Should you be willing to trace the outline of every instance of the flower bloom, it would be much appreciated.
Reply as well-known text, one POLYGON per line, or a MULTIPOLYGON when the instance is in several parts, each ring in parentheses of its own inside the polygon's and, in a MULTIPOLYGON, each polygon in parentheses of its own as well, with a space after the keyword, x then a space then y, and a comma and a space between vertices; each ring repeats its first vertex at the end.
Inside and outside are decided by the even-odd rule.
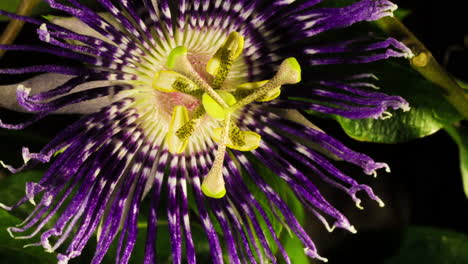
POLYGON ((184 257, 188 263, 197 263, 189 215, 189 200, 194 199, 196 215, 208 238, 213 264, 223 263, 222 238, 230 263, 277 263, 273 247, 289 263, 291 263, 271 223, 277 218, 301 240, 307 256, 325 261, 318 253, 314 244, 286 203, 280 192, 271 186, 256 164, 262 164, 287 183, 296 196, 330 231, 337 227, 356 232, 345 216, 326 201, 314 184, 315 180, 323 181, 345 192, 361 207, 357 192, 362 191, 371 199, 383 204, 370 187, 359 183, 341 171, 325 157, 324 152, 361 167, 364 173, 371 175, 381 168, 389 170, 388 166, 350 149, 304 120, 296 110, 310 110, 355 119, 389 117, 388 109, 410 109, 405 99, 375 91, 374 74, 366 73, 328 77, 312 73, 302 76, 301 66, 336 64, 365 63, 392 57, 409 57, 412 53, 396 39, 378 39, 371 35, 346 41, 317 44, 308 40, 320 33, 391 15, 397 6, 386 0, 362 0, 348 6, 332 8, 323 7, 319 1, 274 0, 224 1, 218 0, 98 1, 110 15, 99 15, 76 0, 68 0, 66 5, 54 0, 46 0, 53 8, 63 11, 80 20, 87 34, 47 20, 22 17, 1 10, 0 14, 35 24, 43 46, 21 45, 0 45, 3 50, 44 52, 83 62, 85 66, 39 65, 21 68, 0 69, 0 74, 18 74, 34 72, 56 73, 71 76, 67 81, 49 90, 33 94, 24 84, 17 87, 17 99, 20 106, 37 115, 31 120, 16 125, 0 121, 0 128, 21 129, 61 109, 99 98, 107 98, 98 109, 66 128, 37 154, 23 148, 24 165, 17 169, 2 163, 9 171, 16 172, 47 161, 52 163, 39 182, 27 184, 25 196, 13 206, 1 205, 5 210, 12 210, 29 201, 36 207, 22 224, 8 230, 13 237, 27 239, 40 235, 39 245, 52 252, 59 249, 58 260, 62 264, 79 255, 93 234, 99 233, 93 263, 100 263, 114 240, 118 237, 116 263, 128 263, 137 238, 137 220, 142 199, 151 196, 145 251, 145 263, 155 263, 157 222, 161 214, 159 201, 166 202, 173 263, 181 263, 184 257), (258 195, 266 196, 275 214, 269 214, 259 201, 258 195), (217 232, 215 226, 219 226, 224 232, 217 232), (92 84, 105 81, 105 86, 92 84), (86 84, 86 90, 76 88, 86 84), (266 237, 272 237, 273 246, 266 237))

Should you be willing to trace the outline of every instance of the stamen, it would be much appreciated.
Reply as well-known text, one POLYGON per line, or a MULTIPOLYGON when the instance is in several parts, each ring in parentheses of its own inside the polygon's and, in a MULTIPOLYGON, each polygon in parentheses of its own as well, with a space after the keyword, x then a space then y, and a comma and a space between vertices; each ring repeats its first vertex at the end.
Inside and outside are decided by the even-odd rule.
POLYGON ((201 119, 201 118, 205 113, 204 107, 202 106, 198 106, 193 113, 193 115, 191 119, 180 128, 176 131, 176 135, 180 138, 179 139, 183 141, 188 140, 200 123, 201 119))
POLYGON ((188 109, 184 106, 179 105, 174 107, 172 116, 168 131, 166 137, 166 142, 169 148, 169 152, 173 154, 177 154, 181 153, 186 149, 188 142, 188 138, 182 132, 182 136, 180 138, 176 133, 177 130, 178 132, 180 128, 189 121, 188 109), (181 140, 181 138, 186 138, 185 140, 181 140))
POLYGON ((223 108, 227 109, 229 107, 223 100, 207 82, 201 77, 199 75, 194 69, 187 57, 188 49, 182 46, 179 46, 172 50, 168 57, 167 66, 168 68, 173 70, 185 76, 193 82, 206 93, 210 96, 223 108))
MULTIPOLYGON (((250 151, 255 149, 259 147, 261 139, 260 135, 254 132, 250 131, 242 131, 235 125, 232 120, 230 125, 228 138, 226 142, 227 147, 241 151, 250 151)), ((215 128, 212 132, 211 138, 216 142, 221 142, 222 136, 223 128, 215 128)))
POLYGON ((206 67, 206 71, 211 74, 215 77, 212 83, 212 87, 215 89, 220 89, 226 79, 234 60, 238 58, 242 53, 244 45, 244 37, 237 32, 233 32, 229 34, 226 40, 223 44, 216 52, 213 56, 208 62, 206 67))
POLYGON ((264 85, 256 90, 251 94, 243 98, 236 103, 232 108, 236 109, 246 105, 250 103, 266 96, 269 91, 276 89, 281 86, 285 84, 295 84, 301 81, 301 69, 299 64, 295 58, 291 57, 292 58, 285 59, 281 64, 276 75, 264 85))
POLYGON ((228 139, 230 123, 231 123, 231 114, 229 113, 225 119, 222 133, 221 138, 216 155, 215 159, 211 168, 207 175, 204 179, 201 188, 204 194, 209 197, 218 199, 224 197, 226 193, 225 185, 223 175, 223 167, 224 159, 226 151, 226 146, 228 139))
MULTIPOLYGON (((253 82, 244 83, 242 84, 237 86, 236 95, 238 95, 238 97, 244 97, 249 94, 253 93, 257 89, 265 85, 268 81, 269 80, 263 80, 265 81, 253 82)), ((281 90, 281 86, 276 88, 268 91, 266 95, 256 100, 256 101, 261 102, 265 102, 270 101, 275 99, 280 96, 281 90)))
POLYGON ((191 95, 197 95, 202 96, 203 92, 198 86, 189 79, 183 75, 179 73, 172 71, 168 71, 162 70, 157 73, 154 78, 153 83, 153 88, 163 92, 180 92, 191 95))
POLYGON ((231 121, 231 125, 229 129, 229 138, 232 142, 234 144, 240 146, 244 146, 246 143, 246 138, 245 136, 235 123, 231 121))

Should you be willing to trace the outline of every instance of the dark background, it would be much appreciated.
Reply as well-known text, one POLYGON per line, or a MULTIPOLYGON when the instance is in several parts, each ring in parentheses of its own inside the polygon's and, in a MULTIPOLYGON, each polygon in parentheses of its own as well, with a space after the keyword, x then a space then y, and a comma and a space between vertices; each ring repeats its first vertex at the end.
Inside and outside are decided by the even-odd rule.
MULTIPOLYGON (((399 146, 405 149, 396 160, 394 155, 389 158, 397 164, 402 161, 405 166, 401 168, 406 176, 406 182, 409 188, 412 212, 410 219, 411 223, 445 227, 468 233, 468 201, 463 193, 456 146, 445 132, 441 131, 430 137, 399 146)), ((412 13, 403 21, 427 47, 442 64, 445 60, 447 70, 458 78, 468 82, 468 14, 463 1, 450 0, 446 1, 400 0, 395 1, 400 7, 410 9, 412 13), (452 50, 450 56, 446 57, 448 50, 452 50)))
MULTIPOLYGON (((468 234, 468 200, 463 190, 459 164, 458 148, 445 131, 440 131, 428 137, 396 145, 376 144, 357 142, 351 139, 333 122, 314 120, 319 126, 327 131, 333 131, 333 135, 351 148, 368 154, 376 160, 388 162, 392 170, 391 174, 380 173, 378 178, 368 182, 388 205, 383 209, 368 201, 364 203, 365 210, 356 212, 351 202, 344 197, 337 197, 335 203, 340 204, 339 209, 344 208, 345 215, 351 215, 350 220, 359 230, 357 235, 351 235, 340 231, 330 235, 322 231, 316 231, 320 225, 312 220, 310 225, 311 233, 320 237, 317 243, 331 263, 384 263, 384 259, 396 254, 401 246, 405 233, 405 227, 415 226, 432 227, 468 234)), ((440 63, 445 64, 448 71, 458 79, 468 81, 468 13, 463 1, 452 0, 442 1, 408 0, 393 0, 399 7, 412 11, 402 22, 426 45, 440 63)), ((446 260, 442 263, 465 263, 454 260, 446 260)), ((423 248, 422 252, 432 253, 430 248, 423 248)), ((419 253, 417 248, 414 252, 416 260, 419 253)), ((409 261, 404 263, 424 263, 417 261, 413 262, 409 261)))

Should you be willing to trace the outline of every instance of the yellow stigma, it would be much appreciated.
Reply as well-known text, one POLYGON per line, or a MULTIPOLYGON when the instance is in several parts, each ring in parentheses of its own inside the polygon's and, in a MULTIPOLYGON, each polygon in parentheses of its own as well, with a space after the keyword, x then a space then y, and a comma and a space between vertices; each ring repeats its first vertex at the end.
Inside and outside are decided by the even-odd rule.
POLYGON ((186 56, 188 52, 187 48, 183 46, 180 46, 175 48, 170 52, 167 62, 167 66, 169 69, 173 69, 180 61, 180 59, 182 59, 186 56))
POLYGON ((295 84, 300 82, 301 80, 301 69, 300 65, 297 60, 293 57, 292 57, 285 59, 280 67, 280 71, 285 71, 282 73, 291 78, 285 78, 283 77, 285 81, 285 83, 291 84, 295 84), (285 64, 287 65, 282 65, 285 64))
POLYGON ((214 173, 209 173, 206 177, 201 187, 202 191, 205 195, 209 197, 218 199, 222 198, 226 195, 226 191, 224 181, 222 174, 222 172, 212 172, 214 173))

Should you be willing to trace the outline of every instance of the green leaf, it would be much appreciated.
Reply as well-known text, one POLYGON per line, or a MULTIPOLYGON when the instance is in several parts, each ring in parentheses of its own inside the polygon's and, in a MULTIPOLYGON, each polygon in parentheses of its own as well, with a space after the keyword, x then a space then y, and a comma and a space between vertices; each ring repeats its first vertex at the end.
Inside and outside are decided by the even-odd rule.
POLYGON ((468 263, 468 236, 464 234, 432 228, 424 227, 411 227, 407 229, 400 249, 396 255, 388 259, 383 263, 388 264, 412 264, 416 263, 433 264, 449 263, 454 264, 468 263))
MULTIPOLYGON (((281 239, 281 241, 286 251, 290 257, 291 263, 306 264, 310 263, 310 258, 305 254, 304 250, 304 246, 301 240, 295 236, 293 236, 287 232, 283 232, 281 239)), ((305 212, 304 207, 300 201, 299 201, 291 190, 290 190, 284 194, 286 194, 286 200, 289 207, 292 211, 301 224, 304 224, 305 216, 305 212)), ((283 259, 280 257, 277 259, 280 259, 279 263, 285 263, 283 259)))
POLYGON ((14 226, 21 222, 21 220, 3 210, 0 210, 0 255, 1 263, 33 263, 40 264, 55 263, 57 262, 55 254, 48 253, 44 251, 42 247, 32 247, 24 248, 24 244, 31 243, 31 241, 22 240, 18 240, 10 237, 6 229, 9 227, 14 226))
POLYGON ((466 195, 468 198, 468 128, 460 126, 456 127, 454 126, 450 126, 445 128, 452 138, 455 141, 459 148, 460 163, 460 167, 463 183, 463 187, 466 195))
POLYGON ((378 83, 382 91, 389 94, 395 94, 403 97, 410 103, 411 109, 408 113, 400 110, 392 111, 393 117, 389 119, 381 120, 370 119, 354 120, 336 116, 336 119, 348 135, 357 140, 363 141, 383 143, 397 143, 427 136, 432 134, 444 127, 462 119, 455 109, 443 98, 440 90, 434 85, 422 77, 407 65, 395 62, 386 61, 364 65, 369 69, 380 78, 378 83))
MULTIPOLYGON (((282 223, 276 218, 275 214, 272 210, 273 208, 270 201, 266 196, 247 174, 247 172, 243 170, 243 180, 246 185, 264 210, 274 229, 277 237, 280 238, 282 233, 284 229, 282 223)), ((287 192, 289 188, 288 186, 282 186, 283 184, 279 177, 266 167, 258 161, 248 152, 247 157, 252 163, 256 171, 276 192, 281 193, 284 191, 287 192)), ((275 242, 273 238, 270 234, 267 226, 265 222, 261 216, 257 213, 257 218, 259 221, 261 227, 265 234, 266 239, 271 247, 273 253, 275 253, 278 249, 275 242)), ((262 246, 258 241, 260 247, 262 246)))
MULTIPOLYGON (((12 164, 16 166, 23 164, 21 152, 22 147, 26 146, 32 151, 36 151, 42 148, 51 139, 49 139, 41 134, 45 133, 34 128, 20 131, 0 129, 1 146, 0 156, 0 160, 7 164, 12 164)), ((7 116, 9 120, 17 120, 14 118, 24 118, 24 115, 13 112, 2 111, 0 108, 0 118, 7 116)), ((0 169, 4 169, 1 165, 0 169)))
MULTIPOLYGON (((11 205, 17 202, 21 198, 25 195, 25 187, 27 182, 37 182, 42 177, 43 173, 42 171, 37 171, 33 170, 10 175, 0 180, 0 202, 7 205, 11 205)), ((27 203, 19 208, 14 210, 11 214, 22 219, 28 216, 31 211, 32 211, 33 207, 31 204, 27 203)), ((18 221, 16 224, 20 223, 22 221, 18 221)))
MULTIPOLYGON (((285 227, 281 221, 277 220, 273 212, 271 203, 267 198, 256 186, 251 180, 249 176, 244 175, 244 181, 266 212, 272 224, 286 251, 290 257, 292 263, 304 264, 308 264, 311 259, 304 254, 304 246, 297 236, 285 227)), ((305 221, 305 211, 303 206, 287 183, 265 166, 259 162, 249 154, 249 158, 258 174, 262 176, 265 181, 281 196, 300 223, 303 225, 305 221)), ((279 263, 284 263, 282 256, 278 255, 277 248, 273 239, 268 233, 266 236, 270 245, 272 246, 273 252, 277 252, 279 263)), ((259 221, 263 230, 267 230, 267 228, 263 221, 259 221)))
MULTIPOLYGON (((11 237, 6 230, 7 228, 19 224, 30 213, 33 208, 31 204, 28 203, 10 213, 0 208, 0 257, 3 263, 55 263, 56 259, 55 254, 48 253, 40 246, 23 248, 24 245, 37 242, 41 237, 37 236, 30 240, 18 240, 11 237)), ((13 204, 19 200, 25 193, 25 186, 26 182, 39 180, 43 173, 40 171, 29 171, 8 176, 0 180, 0 202, 9 205, 13 204)))
MULTIPOLYGON (((288 235, 284 239, 283 237, 282 242, 286 251, 290 257, 291 263, 306 264, 310 263, 310 259, 304 252, 304 246, 300 240, 296 237, 292 237, 288 235)), ((286 263, 281 257, 279 263, 286 263)))

